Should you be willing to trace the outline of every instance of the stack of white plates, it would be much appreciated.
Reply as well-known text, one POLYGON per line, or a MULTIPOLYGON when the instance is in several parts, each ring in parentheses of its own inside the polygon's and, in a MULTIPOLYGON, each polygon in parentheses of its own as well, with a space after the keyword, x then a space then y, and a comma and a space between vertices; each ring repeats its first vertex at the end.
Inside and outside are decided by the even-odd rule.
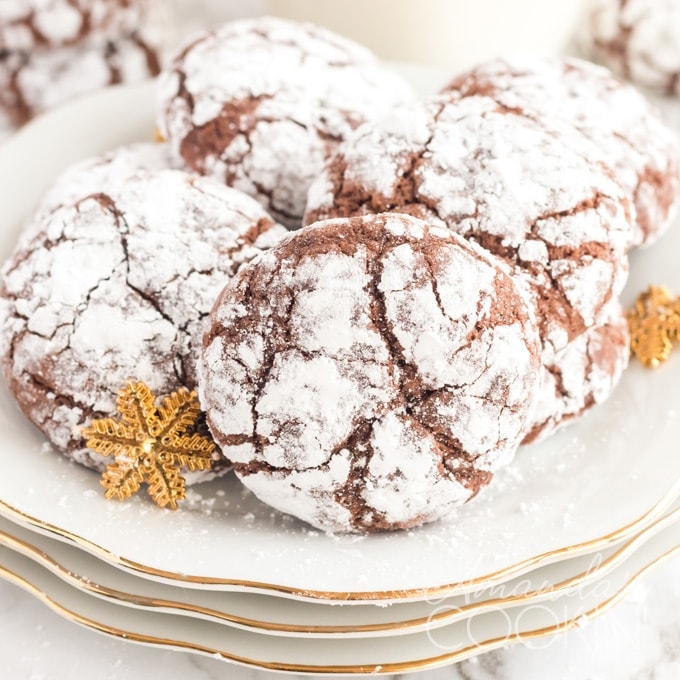
POLYGON ((577 625, 615 603, 638 576, 680 547, 680 507, 677 464, 663 467, 663 457, 649 448, 637 460, 599 439, 596 416, 556 448, 537 447, 523 451, 512 469, 502 473, 495 488, 447 521, 412 531, 380 536, 331 536, 312 530, 261 505, 233 479, 204 485, 179 512, 161 511, 140 497, 124 504, 105 502, 98 489, 98 477, 41 447, 38 438, 3 401, 3 474, 0 487, 0 575, 22 585, 64 616, 108 634, 152 645, 163 645, 214 655, 247 665, 300 673, 392 673, 444 665, 497 647, 555 633, 577 625), (597 447, 583 443, 591 435, 597 447))
MULTIPOLYGON (((259 503, 232 478, 194 487, 178 512, 160 510, 141 495, 121 504, 104 500, 97 475, 66 461, 48 448, 40 434, 24 419, 3 388, 0 396, 0 575, 23 586, 64 616, 102 632, 145 644, 167 646, 218 656, 245 665, 301 673, 392 673, 442 666, 496 647, 549 635, 576 626, 615 603, 637 577, 680 547, 680 458, 675 450, 680 433, 679 413, 675 408, 680 362, 674 358, 654 373, 632 365, 612 398, 581 421, 542 444, 522 449, 513 463, 498 474, 490 489, 445 521, 410 531, 370 536, 328 535, 310 528, 259 503)), ((37 120, 0 149, 0 185, 4 194, 0 225, 0 259, 8 256, 22 223, 48 182, 67 164, 119 144, 148 138, 153 127, 153 85, 107 91, 37 120)), ((627 302, 650 283, 663 283, 680 292, 680 271, 674 259, 680 250, 680 234, 669 234, 660 246, 635 254, 627 302)), ((439 76, 430 73, 426 90, 439 76)))

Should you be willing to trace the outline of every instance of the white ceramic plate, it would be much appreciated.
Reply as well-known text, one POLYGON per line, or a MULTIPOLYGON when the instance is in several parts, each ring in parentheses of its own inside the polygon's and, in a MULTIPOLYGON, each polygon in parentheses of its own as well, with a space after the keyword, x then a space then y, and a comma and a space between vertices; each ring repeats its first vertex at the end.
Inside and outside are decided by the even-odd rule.
POLYGON ((244 629, 282 635, 304 637, 372 637, 404 634, 433 629, 488 612, 521 604, 525 607, 590 587, 620 565, 659 532, 680 521, 680 503, 676 502, 672 510, 633 538, 605 549, 545 566, 492 588, 465 595, 384 606, 373 604, 353 606, 320 602, 311 603, 256 593, 217 592, 199 589, 187 589, 137 577, 105 562, 73 545, 36 533, 0 517, 0 543, 40 564, 72 586, 112 602, 141 609, 193 616, 244 629))
MULTIPOLYGON (((490 489, 446 520, 416 530, 375 536, 334 536, 313 530, 260 504, 232 478, 197 487, 179 512, 161 511, 140 496, 120 505, 103 500, 96 475, 69 463, 45 448, 43 438, 25 421, 4 389, 0 391, 0 460, 6 473, 0 476, 0 513, 74 542, 106 560, 150 578, 203 588, 272 591, 291 597, 351 601, 397 601, 475 591, 503 581, 538 566, 598 549, 635 534, 663 513, 680 491, 680 456, 670 455, 680 436, 677 389, 680 363, 675 356, 663 368, 651 373, 634 364, 609 402, 569 429, 540 445, 521 450, 514 463, 499 473, 490 489)), ((36 120, 0 148, 0 181, 3 209, 0 218, 0 259, 10 252, 20 226, 47 184, 66 164, 125 142, 150 138, 153 127, 153 84, 105 91, 36 120)), ((678 228, 658 245, 634 257, 629 298, 651 281, 663 282, 680 292, 680 270, 674 259, 680 248, 678 228)), ((423 80, 423 91, 442 78, 440 74, 411 68, 409 77, 423 80)))
POLYGON ((522 641, 526 643, 579 625, 616 603, 639 576, 666 557, 677 551, 680 544, 680 524, 676 523, 662 531, 606 576, 573 593, 544 602, 491 611, 435 630, 395 637, 322 639, 314 638, 290 638, 249 632, 198 619, 133 609, 92 597, 81 589, 72 587, 35 562, 5 547, 0 545, 0 575, 22 586, 64 617, 106 634, 149 645, 174 648, 210 655, 243 665, 295 673, 351 674, 355 673, 390 674, 439 667, 500 647, 522 641))

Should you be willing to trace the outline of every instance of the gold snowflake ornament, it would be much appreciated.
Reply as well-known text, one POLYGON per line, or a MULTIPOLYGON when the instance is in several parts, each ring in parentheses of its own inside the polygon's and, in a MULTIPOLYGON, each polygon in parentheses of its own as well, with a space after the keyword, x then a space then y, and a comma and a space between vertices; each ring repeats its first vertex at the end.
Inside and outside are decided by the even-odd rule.
POLYGON ((680 299, 672 298, 668 290, 662 286, 650 286, 648 290, 640 294, 633 308, 626 313, 630 333, 631 351, 640 360, 642 364, 648 367, 656 367, 670 356, 674 341, 680 340, 680 299))
POLYGON ((88 448, 101 455, 114 457, 114 462, 108 465, 101 479, 106 498, 123 500, 136 493, 144 481, 148 485, 148 493, 159 506, 176 510, 178 501, 185 498, 185 481, 178 469, 183 468, 193 471, 210 469, 215 445, 210 438, 192 432, 200 413, 200 406, 195 392, 181 389, 164 398, 157 408, 152 391, 143 383, 130 381, 118 392, 117 405, 121 420, 110 418, 98 419, 82 430, 88 448))

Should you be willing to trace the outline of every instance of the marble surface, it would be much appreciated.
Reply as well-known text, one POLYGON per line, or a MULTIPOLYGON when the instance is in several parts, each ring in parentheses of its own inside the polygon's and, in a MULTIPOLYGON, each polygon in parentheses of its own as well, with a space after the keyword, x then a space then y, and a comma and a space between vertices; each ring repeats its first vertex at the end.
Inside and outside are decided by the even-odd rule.
MULTIPOLYGON (((675 680, 680 677, 680 554, 659 566, 636 584, 625 600, 603 615, 568 633, 492 652, 456 665, 422 673, 382 677, 415 680, 675 680)), ((266 680, 284 676, 239 667, 209 657, 148 647, 105 636, 61 618, 32 596, 13 585, 0 581, 0 644, 1 676, 6 680, 81 680, 88 677, 109 680, 266 680)), ((296 680, 304 676, 286 676, 296 680)))

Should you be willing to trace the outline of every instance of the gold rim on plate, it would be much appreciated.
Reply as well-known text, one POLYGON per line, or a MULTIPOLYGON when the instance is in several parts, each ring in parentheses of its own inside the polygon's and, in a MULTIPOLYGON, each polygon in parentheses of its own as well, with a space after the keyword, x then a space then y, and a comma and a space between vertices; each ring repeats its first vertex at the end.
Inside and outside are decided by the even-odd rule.
MULTIPOLYGON (((62 564, 46 550, 8 532, 0 529, 0 544, 30 559, 65 581, 69 586, 124 606, 129 606, 150 610, 164 609, 170 614, 183 615, 196 615, 207 620, 250 630, 311 636, 355 635, 392 631, 406 632, 412 629, 430 630, 493 609, 532 603, 569 592, 594 581, 621 564, 649 539, 662 530, 680 521, 680 507, 676 507, 670 513, 655 521, 622 545, 613 553, 600 561, 593 561, 587 569, 553 584, 538 587, 506 597, 496 597, 450 606, 444 601, 435 601, 436 609, 431 615, 383 623, 343 625, 287 624, 262 620, 229 613, 223 610, 161 597, 137 594, 100 584, 62 564)), ((111 565, 105 564, 105 568, 116 569, 111 565)), ((56 539, 46 537, 50 542, 56 539)))
POLYGON ((551 626, 547 626, 475 643, 461 649, 432 657, 406 662, 390 662, 382 664, 342 665, 330 666, 257 660, 204 645, 178 640, 131 632, 119 627, 111 626, 79 614, 60 604, 23 576, 0 564, 0 577, 19 586, 34 596, 64 618, 109 636, 161 648, 165 647, 202 654, 246 666, 260 669, 293 673, 318 674, 391 674, 425 670, 455 663, 486 652, 520 642, 526 642, 568 631, 578 627, 583 620, 589 620, 604 613, 618 603, 639 579, 654 568, 680 551, 679 545, 660 555, 630 577, 614 594, 586 612, 551 626))
POLYGON ((254 592, 270 592, 277 595, 310 600, 357 602, 403 601, 456 595, 495 585, 543 565, 603 548, 626 538, 648 526, 680 496, 680 480, 678 480, 661 500, 635 520, 601 537, 538 554, 517 563, 472 579, 424 588, 377 591, 319 591, 257 581, 202 576, 193 574, 186 574, 155 568, 113 553, 99 545, 68 530, 38 519, 14 507, 0 499, 0 513, 11 521, 52 534, 62 540, 72 543, 109 563, 146 578, 156 578, 177 585, 196 587, 235 589, 254 592))

